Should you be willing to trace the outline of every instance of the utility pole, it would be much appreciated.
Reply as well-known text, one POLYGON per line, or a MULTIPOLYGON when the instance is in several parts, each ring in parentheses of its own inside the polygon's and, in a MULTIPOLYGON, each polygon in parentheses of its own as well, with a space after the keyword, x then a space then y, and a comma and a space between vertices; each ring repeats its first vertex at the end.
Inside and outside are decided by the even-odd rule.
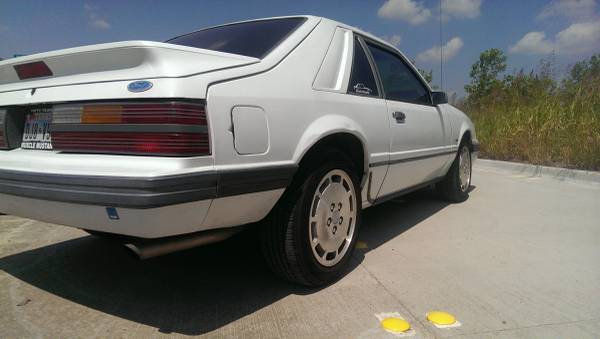
POLYGON ((439 0, 439 29, 440 49, 440 90, 444 91, 443 90, 443 48, 442 27, 442 0, 439 0))

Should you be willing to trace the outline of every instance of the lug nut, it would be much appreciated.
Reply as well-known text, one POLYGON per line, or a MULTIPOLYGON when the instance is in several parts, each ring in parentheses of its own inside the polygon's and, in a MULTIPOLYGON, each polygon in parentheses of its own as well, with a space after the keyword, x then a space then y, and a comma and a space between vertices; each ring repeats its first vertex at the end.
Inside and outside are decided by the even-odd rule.
POLYGON ((327 220, 327 226, 331 226, 330 225, 332 221, 331 217, 330 219, 329 217, 327 220))
POLYGON ((331 210, 331 212, 333 212, 335 208, 335 204, 333 203, 332 203, 330 208, 331 210))
POLYGON ((343 217, 340 216, 339 220, 339 224, 342 224, 343 220, 343 217))
POLYGON ((342 206, 342 204, 340 203, 338 203, 338 210, 341 210, 342 206))

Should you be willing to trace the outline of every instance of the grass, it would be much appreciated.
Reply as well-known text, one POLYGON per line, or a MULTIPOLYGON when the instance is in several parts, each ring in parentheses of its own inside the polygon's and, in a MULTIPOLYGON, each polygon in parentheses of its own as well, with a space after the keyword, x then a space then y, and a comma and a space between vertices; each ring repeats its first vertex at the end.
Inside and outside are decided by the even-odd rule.
POLYGON ((484 97, 466 103, 462 108, 466 110, 476 126, 477 136, 481 144, 481 157, 492 159, 522 162, 534 164, 600 171, 600 78, 592 79, 574 86, 565 86, 557 87, 552 83, 524 76, 524 79, 504 84, 484 97))

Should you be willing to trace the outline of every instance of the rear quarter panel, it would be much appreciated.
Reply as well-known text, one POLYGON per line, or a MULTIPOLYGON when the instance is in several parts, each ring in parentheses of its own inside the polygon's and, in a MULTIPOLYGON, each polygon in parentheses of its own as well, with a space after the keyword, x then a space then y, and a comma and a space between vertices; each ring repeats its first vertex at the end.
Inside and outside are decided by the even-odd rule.
POLYGON ((298 163, 310 147, 326 136, 341 132, 354 134, 362 143, 365 149, 365 170, 367 170, 369 161, 387 160, 389 148, 388 127, 384 101, 380 99, 359 97, 341 93, 313 90, 313 83, 325 56, 337 25, 325 20, 286 58, 274 68, 266 72, 243 78, 211 85, 208 90, 208 111, 211 127, 216 167, 272 165, 287 163, 298 163), (231 109, 238 105, 261 107, 265 111, 268 122, 269 144, 268 150, 263 154, 243 155, 237 154, 234 148, 234 134, 231 116, 231 109))

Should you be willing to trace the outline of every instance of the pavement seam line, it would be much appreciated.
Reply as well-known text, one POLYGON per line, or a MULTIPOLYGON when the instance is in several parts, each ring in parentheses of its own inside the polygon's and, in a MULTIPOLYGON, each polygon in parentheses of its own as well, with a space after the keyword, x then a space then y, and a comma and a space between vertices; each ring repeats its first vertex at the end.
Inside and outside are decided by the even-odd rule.
POLYGON ((359 262, 359 266, 363 268, 367 273, 371 277, 389 294, 393 297, 400 306, 405 309, 408 314, 416 320, 424 329, 427 333, 431 335, 435 338, 438 338, 434 332, 430 331, 427 325, 420 320, 419 317, 412 313, 408 307, 401 301, 397 295, 396 295, 390 290, 371 272, 366 268, 366 266, 359 262))
POLYGON ((599 321, 600 318, 593 318, 591 319, 587 319, 570 321, 553 323, 548 323, 526 326, 518 327, 502 329, 486 331, 475 332, 469 333, 469 332, 457 334, 446 337, 446 338, 450 338, 464 336, 480 335, 485 334, 497 333, 501 332, 518 330, 525 329, 535 328, 547 326, 563 325, 567 325, 581 323, 586 322, 599 321))

